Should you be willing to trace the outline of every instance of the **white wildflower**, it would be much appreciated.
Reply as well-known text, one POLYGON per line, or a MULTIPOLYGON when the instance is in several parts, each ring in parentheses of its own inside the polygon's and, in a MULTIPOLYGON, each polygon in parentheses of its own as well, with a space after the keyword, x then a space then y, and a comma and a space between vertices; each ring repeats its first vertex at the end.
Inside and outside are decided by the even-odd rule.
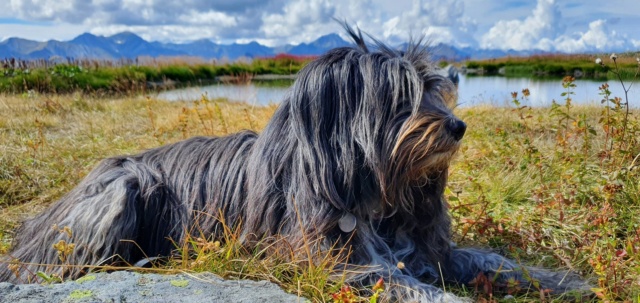
POLYGON ((603 64, 602 63, 602 62, 601 58, 596 58, 595 63, 599 65, 603 64))
POLYGON ((617 59, 617 55, 614 53, 612 53, 610 57, 610 59, 615 61, 617 59))

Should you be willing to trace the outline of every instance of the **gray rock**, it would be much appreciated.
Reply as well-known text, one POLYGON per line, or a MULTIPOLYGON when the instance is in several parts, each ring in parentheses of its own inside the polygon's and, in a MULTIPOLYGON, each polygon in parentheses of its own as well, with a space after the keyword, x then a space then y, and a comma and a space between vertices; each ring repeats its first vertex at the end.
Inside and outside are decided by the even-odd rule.
POLYGON ((76 281, 48 285, 0 283, 0 302, 23 303, 58 302, 70 303, 101 302, 117 303, 148 302, 279 302, 305 302, 305 299, 285 292, 276 285, 265 281, 233 280, 225 280, 211 273, 167 275, 151 274, 145 274, 123 271, 119 271, 111 273, 98 273, 88 275, 76 281))

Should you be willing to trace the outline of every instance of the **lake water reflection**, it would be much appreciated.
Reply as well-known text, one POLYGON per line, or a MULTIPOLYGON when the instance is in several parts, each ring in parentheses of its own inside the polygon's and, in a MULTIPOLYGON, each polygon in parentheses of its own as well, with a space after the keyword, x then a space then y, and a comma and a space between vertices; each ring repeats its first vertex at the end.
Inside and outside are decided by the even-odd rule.
MULTIPOLYGON (((523 89, 528 88, 530 92, 528 102, 524 105, 537 106, 547 106, 551 105, 553 100, 559 103, 564 103, 565 97, 560 95, 567 90, 562 85, 562 79, 507 78, 507 77, 476 77, 463 76, 460 78, 459 91, 459 100, 460 106, 472 106, 482 104, 489 104, 497 106, 503 106, 511 104, 512 99, 511 92, 518 92, 518 96, 521 98, 523 89)), ((609 89, 612 93, 612 97, 616 96, 624 98, 624 91, 620 83, 616 81, 606 81, 580 80, 575 81, 576 87, 571 90, 575 93, 571 96, 573 104, 588 104, 595 105, 600 104, 602 97, 598 88, 604 83, 608 82, 610 86, 609 89)), ((639 89, 640 82, 635 81, 629 93, 630 103, 633 107, 640 107, 640 100, 633 97, 639 89)), ((631 82, 628 81, 624 84, 628 86, 631 82)))
MULTIPOLYGON (((498 106, 507 106, 511 104, 511 92, 518 92, 520 97, 523 89, 528 88, 531 94, 525 105, 538 106, 549 106, 553 99, 562 104, 565 98, 560 95, 564 90, 561 79, 542 79, 495 77, 473 77, 461 75, 459 86, 459 104, 463 107, 487 104, 498 106)), ((157 98, 170 101, 194 101, 200 99, 204 93, 209 98, 226 98, 232 101, 242 101, 255 105, 263 105, 280 102, 288 90, 288 86, 277 86, 256 84, 252 83, 239 85, 229 84, 221 84, 172 90, 160 93, 157 98)), ((605 81, 576 80, 577 87, 573 90, 575 94, 572 97, 574 104, 600 104, 601 98, 598 88, 605 81)), ((630 98, 629 102, 634 107, 640 107, 640 101, 636 96, 640 86, 640 82, 635 82, 629 93, 630 98)), ((615 81, 609 81, 612 96, 624 97, 624 92, 619 82, 615 81)))
POLYGON ((273 86, 257 85, 253 83, 247 84, 222 84, 186 88, 171 90, 159 93, 158 99, 170 101, 195 101, 201 99, 204 94, 210 99, 224 98, 233 101, 246 102, 253 105, 267 105, 271 103, 279 103, 283 98, 289 87, 287 86, 273 86))

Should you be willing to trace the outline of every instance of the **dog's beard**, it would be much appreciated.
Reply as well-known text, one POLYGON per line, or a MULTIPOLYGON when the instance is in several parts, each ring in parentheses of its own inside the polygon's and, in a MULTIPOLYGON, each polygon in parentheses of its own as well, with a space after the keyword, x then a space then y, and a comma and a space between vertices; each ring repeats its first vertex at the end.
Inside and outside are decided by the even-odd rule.
POLYGON ((451 161, 457 153, 460 147, 460 141, 453 138, 444 127, 446 119, 438 118, 434 116, 423 116, 423 117, 411 119, 407 121, 392 152, 392 162, 395 167, 395 173, 397 177, 402 176, 405 182, 410 181, 421 180, 435 173, 437 174, 448 169, 451 161))
POLYGON ((447 178, 449 165, 460 147, 460 141, 455 139, 446 128, 448 117, 434 113, 426 113, 419 117, 411 117, 405 122, 400 131, 390 157, 389 167, 386 171, 387 177, 382 185, 384 201, 383 206, 384 214, 389 216, 399 211, 412 215, 417 204, 430 203, 437 203, 438 198, 443 193, 447 178), (429 193, 429 198, 425 197, 425 193, 429 193))
POLYGON ((426 157, 421 158, 414 162, 408 171, 408 176, 409 180, 422 180, 430 178, 431 175, 440 175, 440 173, 447 171, 452 160, 457 154, 460 144, 456 143, 452 148, 445 150, 432 152, 426 157))

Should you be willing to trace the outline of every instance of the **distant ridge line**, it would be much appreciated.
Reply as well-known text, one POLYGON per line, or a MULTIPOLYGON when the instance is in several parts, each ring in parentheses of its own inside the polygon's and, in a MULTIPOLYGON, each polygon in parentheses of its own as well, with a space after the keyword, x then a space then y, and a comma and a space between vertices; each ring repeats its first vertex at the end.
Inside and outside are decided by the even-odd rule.
MULTIPOLYGON (((289 54, 299 56, 316 56, 336 47, 351 45, 335 33, 322 36, 312 42, 295 45, 288 45, 269 47, 253 41, 245 44, 218 44, 206 39, 202 39, 187 43, 178 44, 174 43, 150 42, 131 32, 123 32, 110 36, 99 36, 88 33, 84 33, 68 41, 51 40, 44 42, 33 41, 20 38, 10 38, 0 42, 0 58, 14 58, 24 60, 35 60, 42 59, 51 60, 72 58, 77 59, 108 60, 133 59, 141 57, 196 57, 208 60, 213 59, 235 61, 242 58, 272 57, 279 54, 289 54)), ((515 56, 524 56, 536 53, 536 51, 521 52, 496 50, 484 50, 469 48, 459 48, 445 44, 439 44, 432 47, 432 55, 435 60, 460 61, 470 59, 481 59, 503 57, 508 55, 515 56)))

